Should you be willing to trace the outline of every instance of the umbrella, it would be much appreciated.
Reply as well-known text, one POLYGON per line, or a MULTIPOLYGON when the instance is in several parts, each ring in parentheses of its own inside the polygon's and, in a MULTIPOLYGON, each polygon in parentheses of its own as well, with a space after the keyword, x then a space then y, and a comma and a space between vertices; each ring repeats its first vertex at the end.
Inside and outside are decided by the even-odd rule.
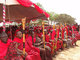
MULTIPOLYGON (((12 20, 20 22, 21 19, 25 17, 28 19, 26 20, 39 19, 43 19, 48 20, 46 19, 50 16, 49 15, 35 4, 31 2, 28 0, 6 0, 6 19, 5 17, 6 21, 10 21, 9 20, 11 21, 12 20), (26 2, 29 1, 28 3, 26 2)), ((3 19, 3 2, 4 4, 3 0, 0 0, 0 21, 4 20, 3 19)))

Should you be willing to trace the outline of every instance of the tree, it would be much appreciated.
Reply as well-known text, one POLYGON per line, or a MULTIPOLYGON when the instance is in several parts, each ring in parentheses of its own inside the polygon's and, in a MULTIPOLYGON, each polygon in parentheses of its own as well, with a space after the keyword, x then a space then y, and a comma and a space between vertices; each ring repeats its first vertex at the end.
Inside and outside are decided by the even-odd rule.
POLYGON ((36 3, 36 5, 38 5, 41 9, 45 10, 41 4, 40 3, 36 3))
POLYGON ((55 18, 59 17, 57 16, 59 15, 53 12, 46 12, 50 15, 49 19, 51 20, 51 25, 53 20, 54 22, 55 20, 55 18))
POLYGON ((50 15, 49 20, 51 20, 51 25, 53 20, 54 22, 53 14, 54 16, 54 12, 46 12, 50 15))
MULTIPOLYGON (((42 9, 45 11, 46 11, 40 3, 36 3, 36 5, 37 5, 42 9)), ((41 25, 42 23, 42 19, 38 19, 39 22, 37 23, 41 25)), ((43 21, 46 22, 48 21, 43 21)))
POLYGON ((53 17, 54 13, 55 12, 47 12, 50 16, 49 20, 50 19, 52 21, 55 19, 53 17))
POLYGON ((55 16, 55 21, 60 23, 64 23, 73 24, 75 23, 75 18, 74 18, 69 15, 65 14, 62 14, 58 15, 56 18, 55 16))

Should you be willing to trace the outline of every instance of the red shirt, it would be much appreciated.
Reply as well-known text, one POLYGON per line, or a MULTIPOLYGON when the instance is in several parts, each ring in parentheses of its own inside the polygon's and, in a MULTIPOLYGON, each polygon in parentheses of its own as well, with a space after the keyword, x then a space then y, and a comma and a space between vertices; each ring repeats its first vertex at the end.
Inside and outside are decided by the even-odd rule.
POLYGON ((3 43, 0 39, 0 59, 2 59, 6 56, 7 50, 9 46, 12 41, 9 39, 8 39, 7 43, 3 43))

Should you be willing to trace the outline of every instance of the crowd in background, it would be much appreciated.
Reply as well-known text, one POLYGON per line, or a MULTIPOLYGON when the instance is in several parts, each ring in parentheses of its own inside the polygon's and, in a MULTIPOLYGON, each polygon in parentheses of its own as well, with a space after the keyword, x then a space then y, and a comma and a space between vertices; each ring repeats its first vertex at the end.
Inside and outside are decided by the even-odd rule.
POLYGON ((66 48, 68 48, 76 46, 76 42, 79 38, 80 39, 79 37, 80 33, 80 26, 76 24, 74 25, 62 24, 64 25, 60 24, 55 24, 57 25, 44 25, 44 36, 43 33, 43 26, 38 26, 40 25, 34 26, 36 25, 32 26, 26 26, 25 31, 25 32, 22 30, 22 26, 11 26, 6 28, 6 34, 5 32, 1 32, 3 31, 3 27, 0 27, 0 50, 1 50, 0 52, 0 59, 8 60, 12 60, 13 58, 13 60, 17 59, 19 60, 23 60, 24 57, 25 59, 26 60, 52 60, 52 57, 56 55, 57 53, 57 51, 64 50, 66 48), (23 46, 24 48, 23 44, 23 40, 22 33, 25 33, 25 40, 26 40, 25 43, 25 52, 26 52, 24 56, 23 53, 23 46), (6 50, 4 51, 2 51, 4 49, 6 50), (3 49, 1 47, 4 47, 3 49), (44 41, 43 39, 44 37, 44 41), (6 44, 3 44, 4 43, 6 44))

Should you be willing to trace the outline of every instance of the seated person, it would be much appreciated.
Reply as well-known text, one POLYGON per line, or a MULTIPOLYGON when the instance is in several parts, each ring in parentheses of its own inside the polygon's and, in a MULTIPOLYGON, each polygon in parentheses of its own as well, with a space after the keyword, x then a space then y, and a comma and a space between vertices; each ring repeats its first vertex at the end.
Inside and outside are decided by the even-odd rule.
POLYGON ((16 52, 20 52, 19 53, 21 52, 17 51, 16 44, 17 43, 13 43, 9 38, 8 40, 8 35, 4 32, 2 32, 0 38, 1 36, 0 41, 0 60, 13 60, 18 59, 19 60, 23 60, 21 56, 22 54, 23 53, 19 54, 16 52), (19 57, 19 55, 20 55, 20 56, 19 57))
MULTIPOLYGON (((25 60, 28 60, 26 59, 31 60, 41 60, 40 56, 40 52, 38 48, 32 46, 32 45, 29 40, 26 40, 25 43, 25 52, 28 54, 25 58, 25 60)), ((16 36, 13 41, 18 43, 17 49, 18 48, 19 50, 23 50, 23 45, 22 32, 20 31, 19 30, 16 34, 16 36)))
MULTIPOLYGON (((37 35, 36 40, 37 41, 33 44, 40 49, 40 53, 41 57, 42 60, 52 60, 51 49, 49 46, 45 45, 45 50, 43 44, 44 44, 42 40, 41 42, 41 40, 37 35)), ((44 42, 48 44, 50 43, 46 42, 44 42)))

